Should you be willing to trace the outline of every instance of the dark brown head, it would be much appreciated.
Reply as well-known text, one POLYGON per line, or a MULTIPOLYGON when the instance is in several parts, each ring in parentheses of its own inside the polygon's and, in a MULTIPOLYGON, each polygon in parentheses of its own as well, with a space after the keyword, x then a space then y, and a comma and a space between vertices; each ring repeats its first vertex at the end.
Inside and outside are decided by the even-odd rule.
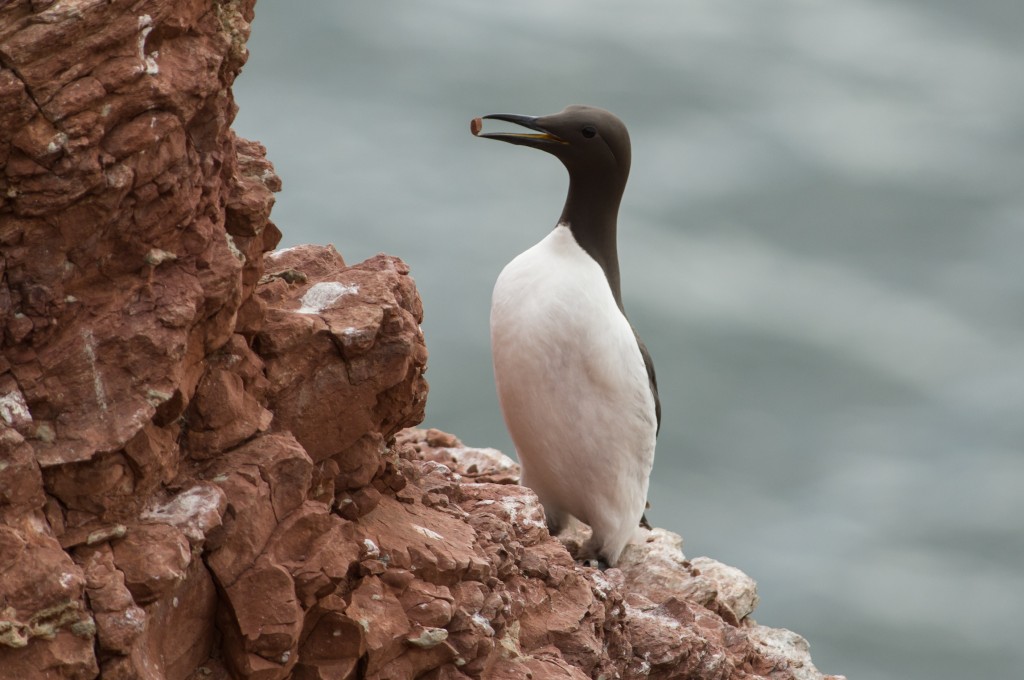
POLYGON ((610 112, 596 107, 573 105, 556 114, 537 117, 512 114, 493 114, 474 120, 471 129, 478 136, 541 149, 559 158, 568 170, 571 180, 604 187, 613 186, 624 187, 629 173, 631 156, 629 136, 625 125, 610 112), (530 133, 480 133, 483 118, 515 123, 536 132, 530 133))

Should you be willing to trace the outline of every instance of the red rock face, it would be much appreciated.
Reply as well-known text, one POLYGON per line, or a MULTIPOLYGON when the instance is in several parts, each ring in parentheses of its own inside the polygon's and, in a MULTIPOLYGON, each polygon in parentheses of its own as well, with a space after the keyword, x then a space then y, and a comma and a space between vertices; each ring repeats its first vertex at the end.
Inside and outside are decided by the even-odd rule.
POLYGON ((268 255, 281 236, 268 218, 279 183, 261 145, 234 136, 231 85, 243 63, 253 0, 63 2, 15 0, 0 4, 0 476, 0 676, 16 678, 277 679, 397 678, 818 678, 800 637, 751 623, 757 593, 748 577, 706 558, 685 562, 675 536, 655 531, 647 544, 630 548, 620 569, 601 572, 576 564, 563 544, 549 536, 534 493, 518 485, 517 465, 493 449, 470 449, 445 432, 403 429, 421 422, 427 393, 421 301, 404 262, 382 255, 349 267, 332 247, 305 246, 268 255))

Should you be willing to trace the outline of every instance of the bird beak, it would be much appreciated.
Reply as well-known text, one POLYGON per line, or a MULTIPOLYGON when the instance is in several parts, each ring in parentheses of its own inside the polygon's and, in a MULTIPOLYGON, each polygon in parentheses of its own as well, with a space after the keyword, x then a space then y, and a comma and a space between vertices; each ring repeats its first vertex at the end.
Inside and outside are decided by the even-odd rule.
POLYGON ((491 114, 472 120, 471 125, 471 131, 476 136, 503 141, 515 144, 530 146, 537 148, 543 148, 553 144, 566 144, 569 143, 544 129, 538 122, 537 117, 514 114, 491 114), (523 127, 536 131, 535 133, 480 133, 483 119, 491 119, 514 123, 523 127))

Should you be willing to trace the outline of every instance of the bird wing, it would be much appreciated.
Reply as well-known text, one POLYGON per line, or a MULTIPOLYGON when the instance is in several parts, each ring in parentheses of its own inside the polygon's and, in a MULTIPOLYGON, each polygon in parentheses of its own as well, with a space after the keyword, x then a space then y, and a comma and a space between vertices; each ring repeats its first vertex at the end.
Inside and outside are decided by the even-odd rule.
POLYGON ((661 408, 657 385, 657 381, 653 361, 648 350, 636 331, 636 329, 631 327, 643 359, 648 377, 651 391, 654 398, 657 427, 656 433, 660 432, 661 414, 661 408))

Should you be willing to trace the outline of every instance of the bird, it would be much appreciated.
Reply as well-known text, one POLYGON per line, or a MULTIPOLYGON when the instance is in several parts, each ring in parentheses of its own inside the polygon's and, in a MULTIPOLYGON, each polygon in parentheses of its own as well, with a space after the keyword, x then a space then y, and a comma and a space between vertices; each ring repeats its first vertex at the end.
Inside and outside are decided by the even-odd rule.
POLYGON ((542 503, 549 532, 555 537, 565 529, 571 515, 593 530, 579 557, 613 567, 627 544, 638 539, 644 513, 662 413, 652 357, 624 312, 617 252, 617 216, 632 162, 628 130, 618 117, 601 108, 574 105, 552 115, 489 114, 470 121, 473 135, 546 151, 560 160, 570 175, 567 197, 557 224, 543 239, 511 260, 500 273, 493 289, 490 322, 493 369, 500 407, 522 468, 521 483, 534 491, 542 503), (485 118, 512 123, 530 132, 481 132, 485 118))

